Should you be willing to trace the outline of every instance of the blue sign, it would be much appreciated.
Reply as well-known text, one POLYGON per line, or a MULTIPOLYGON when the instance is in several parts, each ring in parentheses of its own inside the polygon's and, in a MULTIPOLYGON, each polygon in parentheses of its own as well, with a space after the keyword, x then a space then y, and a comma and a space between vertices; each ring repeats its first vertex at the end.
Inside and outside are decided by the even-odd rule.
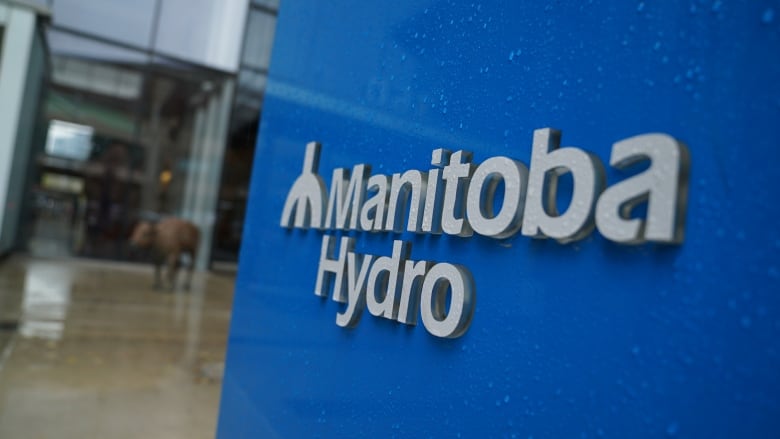
POLYGON ((256 437, 729 437, 772 438, 780 436, 780 215, 777 163, 780 159, 780 7, 777 2, 499 2, 402 1, 391 4, 301 1, 282 3, 258 141, 230 334, 218 432, 219 438, 256 437))

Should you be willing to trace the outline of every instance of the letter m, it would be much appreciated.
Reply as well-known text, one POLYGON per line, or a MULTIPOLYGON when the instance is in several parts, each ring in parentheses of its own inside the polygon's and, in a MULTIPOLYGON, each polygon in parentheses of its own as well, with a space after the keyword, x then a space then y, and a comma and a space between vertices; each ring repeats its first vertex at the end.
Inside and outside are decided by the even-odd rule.
POLYGON ((363 164, 355 165, 347 184, 348 170, 341 168, 335 169, 333 174, 327 212, 325 220, 324 228, 333 228, 342 230, 346 228, 353 230, 358 229, 359 220, 359 215, 366 189, 366 174, 370 172, 370 166, 363 164), (349 225, 346 224, 349 217, 349 225))

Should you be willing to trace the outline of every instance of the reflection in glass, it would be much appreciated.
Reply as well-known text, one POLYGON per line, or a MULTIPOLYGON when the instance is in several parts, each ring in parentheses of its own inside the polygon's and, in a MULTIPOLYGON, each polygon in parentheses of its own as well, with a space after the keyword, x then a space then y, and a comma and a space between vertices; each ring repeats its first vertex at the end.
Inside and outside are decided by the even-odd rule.
POLYGON ((50 155, 82 161, 88 158, 92 149, 92 136, 95 130, 90 126, 80 125, 56 120, 52 120, 49 125, 45 149, 46 153, 50 155))
POLYGON ((72 274, 68 269, 54 264, 40 263, 31 263, 26 273, 25 280, 21 319, 19 331, 23 337, 34 337, 55 340, 61 339, 64 327, 64 322, 70 301, 72 274))
POLYGON ((59 85, 88 90, 97 93, 127 99, 135 99, 140 96, 142 83, 142 76, 140 72, 119 67, 79 60, 80 59, 59 56, 52 59, 52 81, 59 85))
POLYGON ((278 1, 214 0, 151 0, 127 1, 53 0, 52 25, 46 29, 50 71, 48 89, 42 104, 46 124, 41 131, 40 149, 33 152, 35 165, 28 198, 32 207, 26 219, 28 247, 34 255, 73 255, 135 261, 146 257, 129 248, 128 237, 137 221, 171 215, 190 220, 200 226, 203 246, 198 253, 198 264, 202 269, 212 258, 233 261, 237 260, 257 129, 267 79, 278 1))
MULTIPOLYGON (((196 221, 207 243, 213 221, 210 214, 215 208, 217 187, 229 108, 227 102, 232 96, 232 81, 228 75, 196 67, 191 64, 119 48, 60 31, 50 31, 48 35, 52 49, 50 82, 44 105, 45 115, 50 125, 47 147, 37 155, 38 174, 30 198, 35 200, 30 225, 32 237, 28 246, 33 254, 54 255, 72 255, 125 260, 143 259, 146 255, 132 252, 128 243, 129 234, 138 220, 174 215, 196 221)), ((201 251, 202 258, 207 261, 210 252, 201 251)))
POLYGON ((47 41, 51 55, 59 55, 91 60, 100 60, 108 62, 117 63, 143 64, 148 61, 148 57, 146 53, 139 51, 131 50, 103 43, 78 36, 65 32, 52 29, 47 30, 47 41))
POLYGON ((238 77, 237 91, 234 99, 230 121, 215 221, 212 254, 215 261, 237 262, 243 229, 243 223, 248 195, 248 184, 251 174, 257 134, 267 80, 267 74, 276 22, 275 11, 278 7, 278 1, 254 1, 249 13, 242 57, 242 65, 238 77))

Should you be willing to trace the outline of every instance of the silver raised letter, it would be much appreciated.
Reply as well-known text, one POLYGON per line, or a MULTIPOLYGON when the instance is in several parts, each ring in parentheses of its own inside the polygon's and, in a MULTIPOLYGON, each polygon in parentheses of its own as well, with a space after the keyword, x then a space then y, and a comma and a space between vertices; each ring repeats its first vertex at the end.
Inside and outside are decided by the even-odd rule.
POLYGON ((409 170, 401 174, 393 174, 390 191, 390 195, 385 230, 388 231, 401 232, 403 228, 404 211, 411 192, 411 199, 409 205, 407 230, 414 232, 419 231, 422 221, 424 194, 427 178, 426 174, 417 170, 409 170))
POLYGON ((383 317, 395 320, 398 310, 398 279, 403 270, 403 264, 407 257, 409 250, 409 243, 394 239, 392 257, 383 256, 377 258, 371 268, 369 275, 366 295, 368 308, 370 313, 378 317, 383 317))
POLYGON ((482 235, 497 238, 506 238, 516 233, 520 227, 524 209, 525 195, 528 179, 528 171, 524 164, 505 157, 492 157, 480 164, 473 173, 469 186, 467 201, 467 214, 469 223, 474 231, 482 235), (504 195, 501 209, 496 215, 493 211, 495 194, 500 180, 504 181, 504 195))
POLYGON ((471 174, 472 169, 471 160, 471 153, 464 151, 458 151, 451 155, 451 162, 443 169, 443 176, 445 187, 441 224, 444 232, 451 235, 456 235, 466 237, 472 235, 472 230, 465 218, 465 202, 463 199, 464 194, 460 184, 461 179, 465 180, 463 185, 467 191, 468 187, 468 178, 471 174))
POLYGON ((343 313, 337 313, 336 324, 342 327, 353 327, 357 325, 365 307, 365 289, 367 273, 372 261, 373 255, 357 255, 353 252, 349 252, 347 256, 348 260, 348 276, 347 286, 348 298, 347 307, 343 313))
POLYGON ((598 200, 596 210, 596 223, 601 234, 610 240, 622 243, 640 243, 646 240, 668 243, 680 243, 683 239, 689 168, 690 164, 689 153, 685 145, 665 134, 654 133, 635 136, 613 144, 610 160, 610 165, 619 169, 623 169, 635 163, 645 160, 650 160, 650 167, 641 173, 609 187, 598 200), (631 209, 647 200, 647 219, 631 218, 631 209))
POLYGON ((370 167, 364 164, 354 165, 350 178, 347 185, 347 179, 350 174, 345 168, 334 169, 330 190, 327 213, 325 218, 324 228, 332 227, 343 230, 348 227, 352 230, 358 229, 360 208, 362 204, 365 193, 366 181, 366 171, 370 172, 370 167), (346 224, 349 217, 349 225, 346 224))
POLYGON ((403 274, 403 279, 401 293, 401 299, 398 317, 398 321, 410 325, 416 325, 419 311, 420 292, 421 286, 428 269, 428 261, 412 261, 410 260, 405 262, 405 266, 403 274))
POLYGON ((346 298, 344 294, 344 273, 347 260, 347 253, 354 248, 354 238, 342 237, 340 242, 340 246, 338 259, 332 259, 334 253, 335 241, 335 237, 328 235, 324 235, 322 243, 320 260, 316 278, 315 295, 323 297, 327 297, 330 283, 325 280, 326 274, 331 274, 335 276, 333 292, 333 300, 339 302, 345 302, 346 298))
POLYGON ((280 222, 281 227, 291 228, 291 216, 295 212, 294 228, 306 228, 310 227, 321 228, 323 219, 323 203, 326 197, 325 185, 321 177, 317 174, 319 163, 321 145, 317 142, 309 142, 306 147, 303 169, 302 173, 295 181, 288 195, 284 205, 280 222))
POLYGON ((387 204, 388 176, 379 174, 369 177, 367 184, 367 192, 377 191, 375 194, 367 199, 362 208, 360 214, 360 226, 362 230, 378 232, 382 230, 384 225, 385 211, 387 204))
POLYGON ((424 326, 433 335, 444 338, 455 338, 461 336, 469 327, 473 314, 475 303, 475 290, 472 276, 468 270, 464 267, 446 263, 438 263, 429 270, 424 280, 421 293, 421 313, 424 326), (448 286, 451 293, 449 310, 446 308, 448 286))
MULTIPOLYGON (((439 184, 441 171, 440 169, 431 169, 428 174, 428 178, 426 190, 425 205, 422 223, 422 232, 437 234, 441 234, 442 198, 442 185, 439 184)), ((442 167, 449 163, 451 152, 442 148, 433 150, 431 164, 437 167, 442 167)))
POLYGON ((603 189, 605 180, 603 166, 598 158, 578 148, 571 147, 559 148, 560 140, 560 131, 548 128, 534 130, 532 155, 522 230, 523 235, 537 238, 552 237, 563 243, 584 238, 593 229, 593 203, 603 189), (571 171, 573 179, 573 192, 570 204, 564 213, 559 214, 556 205, 557 185, 559 176, 571 171))

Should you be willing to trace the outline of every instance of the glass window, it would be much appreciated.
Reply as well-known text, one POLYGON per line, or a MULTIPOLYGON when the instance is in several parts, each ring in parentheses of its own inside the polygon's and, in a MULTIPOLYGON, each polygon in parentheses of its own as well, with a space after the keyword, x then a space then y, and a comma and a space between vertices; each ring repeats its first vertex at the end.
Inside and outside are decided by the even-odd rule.
POLYGON ((276 23, 276 17, 266 12, 258 10, 251 10, 249 16, 244 49, 243 64, 256 68, 267 69, 269 63, 276 23))
POLYGON ((44 104, 45 117, 53 128, 48 131, 48 148, 39 152, 36 159, 39 178, 32 199, 39 199, 28 248, 36 254, 46 254, 49 244, 69 254, 124 260, 142 257, 129 249, 127 238, 137 220, 158 215, 178 215, 197 222, 203 237, 198 263, 203 267, 208 259, 212 226, 209 214, 215 210, 220 161, 224 141, 230 101, 234 88, 232 79, 225 73, 194 67, 189 63, 115 46, 60 30, 49 30, 47 34, 50 48, 50 81, 44 104), (45 207, 60 202, 70 215, 48 218, 45 207), (64 232, 56 236, 47 236, 45 231, 53 229, 53 220, 64 232), (65 175, 81 180, 65 179, 59 175, 65 175))
POLYGON ((241 0, 167 0, 162 3, 155 45, 155 49, 161 53, 208 66, 224 71, 235 72, 238 68, 241 40, 248 6, 246 2, 241 0))
POLYGON ((52 9, 53 23, 57 25, 145 48, 149 47, 153 22, 153 18, 156 7, 156 0, 102 0, 98 1, 90 0, 54 0, 52 9))
POLYGON ((64 57, 52 57, 52 68, 51 79, 54 84, 83 90, 107 96, 125 99, 137 99, 141 94, 143 81, 141 72, 114 66, 86 61, 74 58, 64 57))
POLYGON ((130 50, 84 38, 64 32, 49 29, 47 32, 47 39, 49 48, 52 55, 66 56, 88 60, 127 64, 146 64, 148 57, 145 52, 130 50))

